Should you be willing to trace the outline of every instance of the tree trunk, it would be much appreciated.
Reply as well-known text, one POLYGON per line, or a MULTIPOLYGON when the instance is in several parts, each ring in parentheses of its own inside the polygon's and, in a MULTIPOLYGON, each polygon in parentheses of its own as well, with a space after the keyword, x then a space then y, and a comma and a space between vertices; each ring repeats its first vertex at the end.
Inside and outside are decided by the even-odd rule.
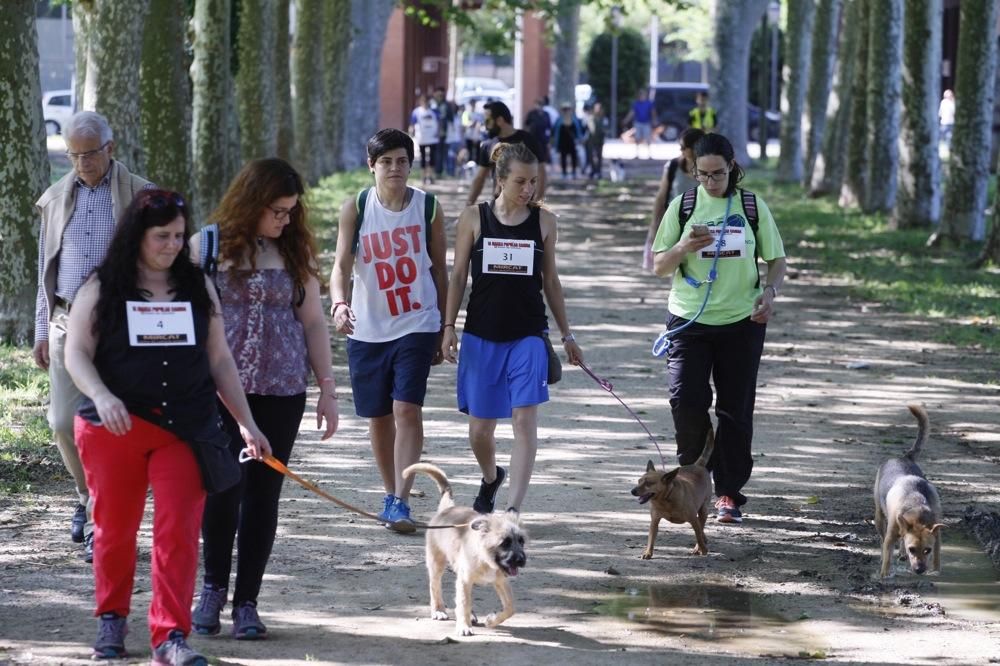
POLYGON ((82 108, 95 111, 106 117, 114 133, 115 145, 114 157, 134 173, 145 174, 146 166, 145 154, 140 144, 139 69, 135 64, 141 62, 143 25, 148 11, 149 0, 133 0, 129 2, 114 0, 95 0, 92 4, 89 29, 87 34, 88 50, 85 92, 82 108))
POLYGON ((74 39, 74 55, 75 61, 74 84, 74 112, 81 109, 85 98, 85 90, 87 78, 87 66, 91 42, 89 37, 92 20, 94 0, 75 0, 71 11, 74 39))
POLYGON ((1000 190, 994 198, 992 217, 990 229, 983 248, 981 254, 973 265, 976 269, 991 263, 994 266, 1000 266, 1000 190))
POLYGON ((933 244, 945 240, 957 243, 970 239, 982 240, 984 236, 984 211, 986 203, 989 160, 992 132, 996 46, 995 27, 997 22, 998 4, 995 0, 968 0, 960 4, 960 20, 955 89, 956 112, 940 230, 931 240, 933 244))
POLYGON ((939 222, 941 199, 938 130, 938 107, 940 95, 941 41, 942 33, 942 0, 908 0, 905 8, 904 25, 903 64, 904 69, 902 89, 903 119, 899 143, 899 191, 892 218, 892 224, 898 228, 931 227, 939 222))
POLYGON ((34 0, 15 0, 6 3, 0 19, 0 99, 4 100, 3 120, 0 124, 0 150, 2 154, 3 176, 0 180, 0 267, 0 341, 26 344, 31 342, 37 279, 38 223, 34 204, 49 184, 50 170, 46 147, 46 135, 42 113, 37 32, 34 0))
POLYGON ((191 144, 190 90, 188 78, 189 65, 185 40, 187 19, 184 5, 173 0, 151 0, 149 15, 144 28, 140 76, 141 144, 153 148, 148 152, 146 176, 160 187, 181 192, 188 199, 193 195, 191 177, 191 144))
MULTIPOLYGON (((323 32, 323 0, 296 0, 296 31, 294 36, 292 58, 295 95, 293 102, 294 134, 297 156, 295 161, 304 179, 310 183, 315 183, 322 174, 321 151, 323 133, 324 95, 321 72, 323 60, 322 38, 323 32)), ((349 31, 345 24, 342 31, 349 31)))
POLYGON ((814 22, 812 50, 810 59, 809 80, 807 95, 807 129, 805 135, 805 162, 802 183, 807 189, 812 182, 817 156, 819 154, 826 127, 827 114, 836 61, 842 0, 818 0, 814 22))
POLYGON ((747 150, 747 119, 749 45, 754 30, 767 5, 767 0, 746 0, 742 2, 730 2, 726 0, 715 0, 712 5, 712 20, 714 28, 714 47, 709 59, 712 105, 717 111, 717 129, 731 141, 737 162, 745 166, 749 161, 747 150))
POLYGON ((341 143, 344 134, 344 107, 348 104, 345 96, 347 58, 350 36, 343 26, 349 23, 349 14, 351 10, 350 0, 325 0, 323 11, 323 31, 322 42, 323 59, 322 68, 323 90, 323 105, 324 111, 321 126, 326 144, 323 153, 322 175, 332 173, 340 168, 342 156, 341 143))
POLYGON ((578 81, 578 48, 580 21, 580 0, 558 0, 557 21, 557 31, 553 53, 554 85, 554 96, 555 104, 569 103, 575 107, 575 87, 578 81))
POLYGON ((274 54, 276 47, 276 27, 277 17, 273 0, 241 0, 237 41, 239 68, 235 78, 240 134, 241 159, 248 160, 275 156, 277 144, 277 131, 275 107, 275 73, 274 54))
MULTIPOLYGON (((867 0, 855 0, 853 9, 855 22, 856 42, 853 54, 854 62, 850 96, 850 108, 847 124, 847 144, 845 170, 839 201, 841 207, 859 206, 864 198, 868 176, 867 159, 867 86, 869 23, 869 6, 867 0)), ((852 57, 850 52, 844 51, 844 57, 852 57)))
POLYGON ((230 0, 195 0, 193 59, 191 71, 193 95, 192 132, 193 173, 196 186, 196 210, 204 220, 222 198, 228 183, 232 159, 229 153, 229 139, 233 117, 231 113, 233 88, 230 67, 230 25, 231 9, 230 0))
POLYGON ((812 31, 815 14, 815 0, 790 0, 788 6, 787 24, 785 32, 785 63, 783 75, 784 84, 782 94, 782 119, 780 131, 780 154, 775 177, 776 182, 802 182, 804 168, 802 150, 802 122, 811 51, 812 31))
POLYGON ((843 183, 847 150, 847 141, 852 100, 852 89, 856 60, 854 55, 858 40, 858 15, 865 10, 860 0, 846 0, 840 25, 839 56, 832 94, 827 105, 827 116, 821 152, 817 156, 813 170, 809 196, 816 197, 840 192, 843 183))
POLYGON ((368 139, 379 129, 379 85, 382 47, 385 39, 389 17, 396 5, 395 0, 351 0, 350 24, 351 32, 348 60, 347 83, 343 99, 356 101, 344 106, 344 114, 342 152, 342 165, 346 168, 360 167, 366 163, 366 146, 368 139))
POLYGON ((275 120, 277 128, 276 141, 276 155, 290 162, 294 153, 294 142, 291 95, 289 22, 290 8, 290 0, 276 0, 276 28, 274 65, 275 69, 275 97, 276 101, 275 120))
POLYGON ((868 128, 868 179, 863 208, 866 212, 891 211, 895 203, 899 157, 898 144, 900 133, 900 104, 902 81, 903 0, 881 0, 871 3, 869 43, 867 124, 868 128))

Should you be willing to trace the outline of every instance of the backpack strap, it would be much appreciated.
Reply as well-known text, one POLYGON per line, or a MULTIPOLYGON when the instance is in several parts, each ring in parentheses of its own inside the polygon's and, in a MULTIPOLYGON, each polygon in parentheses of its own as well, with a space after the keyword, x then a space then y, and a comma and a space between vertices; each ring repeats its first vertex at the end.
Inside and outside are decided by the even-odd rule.
POLYGON ((689 220, 696 206, 698 189, 697 186, 684 192, 682 196, 681 207, 679 214, 679 221, 681 228, 689 220))
POLYGON ((356 198, 356 209, 357 213, 356 224, 353 237, 351 249, 352 254, 357 254, 360 238, 360 232, 363 221, 366 203, 371 187, 363 189, 359 192, 356 198))
POLYGON ((218 267, 218 256, 219 252, 218 233, 218 224, 210 224, 202 228, 201 237, 199 264, 206 275, 215 282, 215 278, 218 267))
POLYGON ((759 249, 757 241, 759 226, 759 215, 755 193, 747 190, 740 189, 741 202, 750 227, 754 235, 754 253, 755 271, 758 277, 754 288, 759 288, 760 284, 760 279, 759 270, 757 270, 757 262, 759 255, 759 249))
POLYGON ((425 218, 425 245, 428 256, 430 256, 430 244, 432 224, 437 212, 437 198, 432 194, 425 192, 424 214, 425 218))
POLYGON ((679 166, 680 158, 674 158, 668 163, 667 174, 667 190, 666 194, 667 198, 667 203, 669 203, 669 199, 674 183, 679 166))

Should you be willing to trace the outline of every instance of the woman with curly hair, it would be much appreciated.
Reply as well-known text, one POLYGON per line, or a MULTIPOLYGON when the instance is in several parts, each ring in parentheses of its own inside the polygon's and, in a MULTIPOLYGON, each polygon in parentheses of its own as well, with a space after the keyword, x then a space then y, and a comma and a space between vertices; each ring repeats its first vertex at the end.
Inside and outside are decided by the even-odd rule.
MULTIPOLYGON (((319 389, 316 413, 317 429, 326 423, 322 440, 334 435, 339 421, 327 324, 321 304, 315 242, 309 226, 302 179, 295 169, 281 158, 252 160, 237 174, 210 219, 213 223, 191 241, 218 286, 227 339, 254 417, 270 440, 274 457, 287 464, 304 414, 308 374, 311 367, 319 389)), ((235 539, 238 552, 236 577, 232 601, 233 637, 244 640, 262 639, 268 633, 257 612, 257 599, 276 532, 279 499, 284 476, 265 465, 244 465, 242 481, 231 489, 207 498, 203 529, 205 575, 200 601, 193 615, 195 630, 203 635, 220 632, 220 613, 226 603, 235 539)), ((232 453, 236 457, 243 446, 230 419, 225 423, 233 436, 232 453)))
POLYGON ((226 341, 216 296, 201 271, 190 263, 188 247, 188 209, 178 194, 160 190, 146 190, 138 193, 123 215, 104 261, 79 291, 71 309, 66 348, 66 367, 83 396, 75 421, 75 437, 94 504, 95 533, 94 574, 99 630, 93 653, 100 659, 122 658, 136 564, 136 535, 141 523, 148 487, 152 485, 154 506, 152 569, 152 599, 148 615, 154 664, 208 664, 185 642, 191 628, 190 608, 198 561, 198 535, 205 494, 202 484, 190 482, 201 473, 191 448, 204 435, 221 434, 215 392, 240 425, 238 431, 256 457, 270 452, 267 440, 254 422, 226 341), (152 319, 152 327, 144 330, 142 321, 152 319), (169 310, 156 304, 171 303, 169 310))

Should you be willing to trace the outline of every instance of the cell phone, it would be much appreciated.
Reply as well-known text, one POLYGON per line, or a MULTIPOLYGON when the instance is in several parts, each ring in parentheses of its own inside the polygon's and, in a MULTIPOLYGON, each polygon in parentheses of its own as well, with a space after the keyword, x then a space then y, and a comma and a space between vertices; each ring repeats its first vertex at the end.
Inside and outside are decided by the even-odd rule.
POLYGON ((709 230, 707 225, 701 224, 692 224, 692 234, 696 236, 701 236, 709 234, 709 230))

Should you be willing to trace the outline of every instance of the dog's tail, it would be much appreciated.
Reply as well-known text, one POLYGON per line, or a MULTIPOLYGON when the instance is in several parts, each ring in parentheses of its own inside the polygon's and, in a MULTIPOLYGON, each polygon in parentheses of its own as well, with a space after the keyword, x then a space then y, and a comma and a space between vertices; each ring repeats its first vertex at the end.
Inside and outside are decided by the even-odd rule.
POLYGON ((710 423, 710 426, 706 438, 705 444, 701 454, 694 464, 706 467, 714 449, 714 431, 710 423))
POLYGON ((429 463, 416 463, 406 468, 402 474, 404 479, 407 479, 417 472, 423 472, 432 478, 436 483, 441 494, 441 499, 439 505, 439 510, 449 507, 454 505, 453 493, 448 479, 444 472, 438 467, 429 463))
POLYGON ((909 411, 913 414, 918 423, 918 434, 911 448, 903 456, 914 462, 926 441, 929 428, 929 419, 926 411, 922 405, 912 404, 908 406, 909 411))

